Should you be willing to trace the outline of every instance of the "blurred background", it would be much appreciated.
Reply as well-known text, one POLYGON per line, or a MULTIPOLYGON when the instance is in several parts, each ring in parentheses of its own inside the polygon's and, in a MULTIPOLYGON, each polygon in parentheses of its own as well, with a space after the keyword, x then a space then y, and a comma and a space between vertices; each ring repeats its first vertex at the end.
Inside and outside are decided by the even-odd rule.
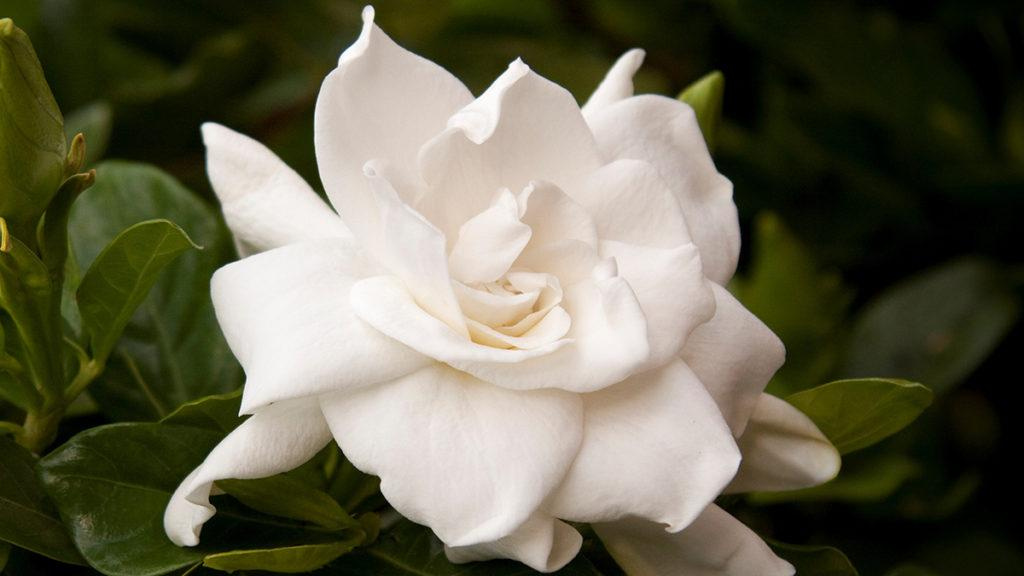
MULTIPOLYGON (((437 2, 376 1, 377 21, 398 43, 444 66, 479 94, 516 56, 584 101, 613 60, 628 48, 643 47, 648 57, 636 83, 638 91, 674 95, 709 71, 722 70, 726 79, 724 110, 714 152, 717 167, 734 182, 745 240, 739 276, 732 288, 788 344, 788 363, 770 387, 780 396, 846 376, 889 376, 918 381, 934 389, 937 401, 913 426, 884 442, 846 458, 840 479, 823 488, 785 497, 758 496, 733 503, 738 514, 764 534, 782 541, 831 545, 844 551, 862 574, 1024 575, 1024 534, 1017 464, 1022 454, 1021 379, 1024 242, 1015 240, 1024 211, 1024 4, 989 0, 814 2, 799 1, 456 0, 437 2)), ((93 159, 118 158, 155 163, 210 202, 198 126, 204 121, 221 122, 266 144, 319 188, 312 143, 313 107, 321 81, 359 32, 361 3, 338 0, 3 0, 0 11, 30 33, 70 133, 85 129, 93 159)), ((101 402, 104 416, 87 418, 120 419, 117 408, 101 402)))

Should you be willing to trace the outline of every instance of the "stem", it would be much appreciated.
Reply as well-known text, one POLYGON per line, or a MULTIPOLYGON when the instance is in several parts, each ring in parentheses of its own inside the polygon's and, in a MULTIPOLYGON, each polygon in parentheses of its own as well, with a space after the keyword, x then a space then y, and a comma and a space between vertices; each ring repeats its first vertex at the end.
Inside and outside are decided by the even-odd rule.
POLYGON ((45 403, 41 410, 31 412, 27 414, 20 433, 16 435, 16 441, 20 444, 34 453, 38 454, 56 438, 58 426, 66 407, 61 401, 45 403))

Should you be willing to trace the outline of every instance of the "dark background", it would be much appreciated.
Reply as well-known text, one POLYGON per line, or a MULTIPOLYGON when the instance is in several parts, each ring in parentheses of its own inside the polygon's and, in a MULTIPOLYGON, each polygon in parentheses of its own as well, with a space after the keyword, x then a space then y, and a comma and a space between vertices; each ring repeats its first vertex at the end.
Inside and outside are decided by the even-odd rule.
MULTIPOLYGON (((876 447, 846 458, 847 471, 893 479, 886 487, 860 479, 861 494, 785 503, 738 502, 745 520, 782 541, 835 545, 846 552, 862 574, 884 574, 904 564, 928 571, 891 574, 1024 575, 1019 477, 1013 470, 1021 455, 1020 360, 1024 335, 1020 321, 1024 256, 1017 236, 1024 207, 1024 8, 1021 3, 978 0, 918 2, 581 1, 455 0, 448 2, 376 2, 377 21, 397 42, 453 71, 477 94, 517 56, 584 100, 616 57, 630 47, 645 47, 648 59, 637 80, 638 91, 673 95, 715 68, 726 75, 724 115, 714 155, 720 171, 733 180, 745 236, 739 286, 745 302, 785 339, 790 361, 772 387, 780 395, 844 376, 893 376, 919 381, 935 389, 937 401, 914 426, 876 447)), ((157 164, 209 199, 198 125, 210 119, 257 137, 319 188, 312 144, 312 112, 320 82, 359 31, 361 4, 341 1, 197 0, 3 0, 0 16, 12 16, 31 36, 69 126, 87 125, 95 153, 157 164)))

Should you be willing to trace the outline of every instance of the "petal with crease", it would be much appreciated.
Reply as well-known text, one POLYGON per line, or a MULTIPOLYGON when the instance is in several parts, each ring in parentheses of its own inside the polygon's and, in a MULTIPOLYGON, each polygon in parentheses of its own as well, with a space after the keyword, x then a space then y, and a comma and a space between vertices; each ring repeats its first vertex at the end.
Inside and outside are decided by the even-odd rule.
POLYGON ((636 159, 648 162, 658 170, 664 182, 671 186, 682 207, 690 233, 700 250, 706 274, 712 281, 724 285, 734 273, 740 249, 740 233, 736 207, 732 199, 732 183, 718 172, 711 159, 692 108, 674 99, 651 95, 642 95, 619 101, 595 112, 587 117, 602 153, 609 159, 636 159))
POLYGON ((691 332, 712 318, 716 309, 711 284, 704 276, 697 247, 690 243, 667 249, 639 246, 612 241, 602 241, 600 247, 601 258, 614 258, 618 266, 619 275, 627 281, 635 293, 646 318, 650 356, 640 370, 661 366, 679 353, 691 332))
POLYGON ((381 237, 374 254, 382 265, 405 283, 406 288, 415 299, 418 305, 459 333, 469 336, 464 319, 453 290, 446 250, 445 236, 428 221, 400 198, 385 175, 386 166, 381 169, 377 162, 368 162, 365 168, 365 174, 371 183, 379 217, 381 237))
POLYGON ((564 482, 550 499, 547 508, 557 517, 579 522, 607 522, 629 516, 636 516, 667 525, 674 531, 682 530, 713 501, 734 475, 740 459, 740 454, 727 426, 696 376, 678 359, 663 368, 647 372, 595 393, 584 395, 584 442, 564 482))
POLYGON ((514 559, 542 573, 550 573, 562 568, 576 556, 582 545, 582 537, 572 526, 544 514, 537 513, 509 535, 498 540, 465 547, 445 547, 445 553, 450 561, 457 564, 495 559, 514 559))
POLYGON ((370 327, 352 313, 349 303, 349 293, 354 282, 378 269, 366 261, 352 239, 336 239, 296 244, 261 253, 223 267, 215 273, 211 282, 212 297, 217 317, 228 343, 245 370, 247 379, 243 394, 242 411, 248 413, 271 402, 384 381, 412 372, 430 363, 428 359, 370 327))
POLYGON ((495 192, 504 188, 513 191, 523 190, 532 180, 544 180, 561 187, 578 184, 582 177, 598 168, 602 162, 593 137, 572 95, 563 88, 534 73, 518 59, 476 100, 451 117, 447 128, 424 146, 419 157, 419 165, 430 192, 415 206, 452 239, 463 222, 487 208, 495 192))
POLYGON ((369 8, 363 13, 364 25, 359 39, 341 55, 338 66, 324 81, 316 104, 314 141, 320 174, 331 202, 356 237, 365 244, 374 238, 377 224, 376 209, 369 186, 363 175, 363 164, 374 158, 386 159, 401 167, 414 167, 419 149, 428 140, 443 130, 449 117, 472 100, 472 95, 459 80, 437 65, 400 47, 373 24, 373 10, 369 8))
POLYGON ((762 392, 775 372, 785 361, 785 348, 777 336, 721 286, 712 284, 716 305, 714 317, 691 333, 680 355, 699 377, 718 404, 721 411, 736 437, 740 436, 762 392))
POLYGON ((214 123, 206 123, 201 128, 207 152, 207 170, 212 186, 218 197, 227 223, 240 247, 243 256, 302 241, 336 237, 351 237, 351 233, 329 206, 321 200, 305 181, 266 147, 246 136, 214 123))
POLYGON ((302 398, 266 406, 244 422, 220 442, 199 467, 186 478, 172 496, 164 515, 164 528, 169 538, 179 546, 197 546, 203 524, 215 514, 216 510, 208 500, 216 480, 264 478, 293 469, 310 459, 330 441, 331 435, 316 398, 302 398))
POLYGON ((616 102, 633 96, 634 92, 633 77, 642 65, 646 53, 640 49, 631 49, 622 55, 609 70, 602 81, 583 107, 582 111, 585 117, 616 102))
POLYGON ((631 519, 610 523, 595 524, 594 529, 618 564, 631 576, 791 576, 796 572, 789 563, 777 557, 759 536, 719 507, 711 504, 687 529, 677 533, 668 533, 658 524, 638 519, 631 519))
POLYGON ((473 342, 422 310, 394 277, 380 276, 363 280, 353 287, 351 300, 353 309, 359 317, 385 334, 428 356, 498 386, 516 390, 555 388, 578 392, 594 391, 619 382, 635 372, 649 354, 644 316, 631 289, 622 278, 614 277, 582 282, 565 289, 562 305, 572 322, 566 337, 553 343, 530 349, 498 349, 473 342))
POLYGON ((783 400, 767 394, 762 394, 745 431, 738 441, 743 457, 743 461, 734 481, 727 487, 726 492, 731 493, 755 491, 777 491, 798 489, 819 485, 832 479, 838 474, 841 462, 839 454, 835 448, 807 416, 783 400))
POLYGON ((403 516, 432 528, 445 543, 456 548, 502 539, 527 521, 550 491, 560 482, 578 450, 582 433, 582 408, 579 396, 558 390, 516 391, 499 388, 439 364, 394 381, 356 391, 321 396, 322 408, 335 439, 356 468, 380 477, 382 494, 403 516))

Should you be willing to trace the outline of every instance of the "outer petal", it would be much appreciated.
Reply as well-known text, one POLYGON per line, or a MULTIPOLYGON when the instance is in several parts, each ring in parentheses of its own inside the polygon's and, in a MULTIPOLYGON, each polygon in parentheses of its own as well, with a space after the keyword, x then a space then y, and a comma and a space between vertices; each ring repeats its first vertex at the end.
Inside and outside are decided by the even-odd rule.
POLYGON ((594 139, 573 98, 566 90, 534 73, 518 59, 486 92, 451 118, 447 129, 425 145, 420 155, 420 168, 431 191, 417 204, 417 208, 452 239, 463 222, 487 208, 494 194, 501 189, 521 191, 533 180, 545 180, 563 188, 578 185, 583 176, 598 168, 602 162, 594 139))
POLYGON ((747 421, 767 383, 785 360, 785 348, 777 336, 721 286, 712 284, 717 310, 713 318, 693 331, 687 340, 681 356, 700 378, 717 403, 737 438, 743 433, 747 421))
POLYGON ((672 248, 692 241, 680 203, 652 164, 638 160, 624 159, 615 161, 602 167, 588 177, 574 199, 585 207, 594 220, 599 237, 604 240, 614 240, 644 246, 672 248))
POLYGON ((334 436, 348 458, 361 470, 381 477, 381 492, 400 513, 414 521, 429 526, 449 546, 468 546, 504 538, 525 522, 564 475, 579 447, 582 433, 582 408, 579 396, 557 390, 513 391, 494 386, 440 364, 394 381, 358 391, 321 396, 321 404, 334 436))
POLYGON ((478 561, 496 559, 511 559, 519 561, 540 572, 547 573, 559 570, 574 558, 582 546, 582 537, 572 526, 546 515, 539 513, 533 516, 513 533, 497 541, 456 548, 446 546, 445 551, 449 561, 457 564, 478 561))
POLYGON ((612 159, 632 158, 647 161, 657 168, 664 182, 671 186, 681 204, 694 242, 699 246, 707 277, 723 286, 734 274, 740 247, 740 234, 736 209, 732 199, 732 184, 715 169, 692 109, 679 101, 661 96, 644 95, 625 99, 589 115, 587 119, 604 155, 612 159))
POLYGON ((207 169, 211 183, 220 201, 225 219, 237 242, 242 256, 302 241, 335 237, 348 238, 351 234, 338 216, 317 195, 304 180, 263 145, 241 134, 214 123, 205 123, 202 128, 203 139, 207 149, 207 169))
POLYGON ((610 69, 598 87, 588 100, 582 109, 585 117, 616 102, 630 97, 634 95, 633 77, 642 65, 646 53, 640 49, 631 49, 621 56, 610 69))
POLYGON ((337 239, 292 245, 259 254, 225 266, 216 272, 211 283, 212 296, 218 320, 228 342, 248 375, 241 409, 247 414, 271 402, 390 380, 428 365, 431 361, 367 325, 353 314, 349 306, 349 292, 354 282, 376 269, 365 261, 352 240, 337 239))
POLYGON ((420 147, 430 138, 443 130, 449 116, 472 100, 472 95, 457 79, 436 64, 402 49, 373 24, 373 10, 368 8, 363 12, 364 27, 358 40, 341 55, 338 66, 324 81, 315 110, 315 141, 318 165, 329 198, 357 238, 364 243, 369 242, 378 223, 370 188, 363 175, 363 165, 372 158, 387 159, 397 166, 413 167, 420 147))
POLYGON ((629 284, 635 293, 646 318, 650 356, 640 370, 662 366, 679 353, 691 332, 711 319, 715 312, 715 302, 711 285, 704 277, 697 247, 690 243, 667 249, 645 247, 611 241, 602 241, 600 254, 604 258, 614 258, 618 265, 619 273, 629 284))
POLYGON ((738 441, 743 457, 743 461, 735 478, 725 491, 732 493, 754 491, 775 491, 799 489, 817 485, 829 481, 838 474, 841 462, 839 453, 808 417, 785 401, 767 394, 762 394, 745 431, 738 441))
POLYGON ((659 524, 633 519, 610 523, 593 525, 595 530, 609 551, 622 568, 631 576, 791 576, 796 572, 789 563, 777 557, 755 533, 717 506, 711 505, 686 530, 674 534, 665 532, 659 524))
POLYGON ((579 283, 564 290, 563 306, 573 322, 567 337, 551 344, 526 350, 495 348, 474 343, 419 308, 406 291, 393 277, 381 276, 364 280, 352 288, 352 305, 359 317, 385 334, 439 361, 499 386, 515 390, 554 388, 578 392, 598 390, 627 378, 645 361, 649 353, 644 316, 630 287, 621 277, 607 277, 579 283))
POLYGON ((208 501, 214 481, 225 479, 246 479, 266 477, 295 468, 311 458, 330 441, 330 433, 316 398, 305 398, 273 404, 264 408, 243 423, 218 444, 200 466, 188 476, 172 496, 164 515, 164 527, 169 538, 178 546, 196 546, 203 524, 215 514, 216 510, 208 501))
POLYGON ((584 396, 585 429, 583 445, 564 482, 550 499, 547 508, 557 517, 579 522, 606 522, 634 515, 668 525, 673 532, 683 529, 710 504, 734 475, 740 460, 740 453, 714 403, 695 376, 682 361, 676 360, 666 367, 641 374, 614 386, 584 396))

